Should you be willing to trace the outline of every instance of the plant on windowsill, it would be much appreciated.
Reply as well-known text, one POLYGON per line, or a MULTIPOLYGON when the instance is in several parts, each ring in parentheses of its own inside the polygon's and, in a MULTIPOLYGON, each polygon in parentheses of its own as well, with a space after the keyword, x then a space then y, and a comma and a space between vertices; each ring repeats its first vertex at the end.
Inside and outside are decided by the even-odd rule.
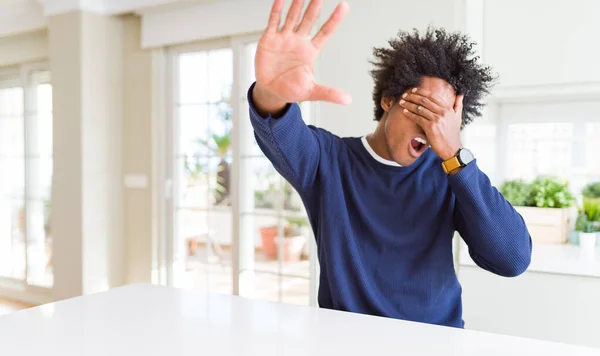
POLYGON ((500 191, 522 216, 527 226, 533 241, 539 243, 566 243, 568 240, 571 212, 575 199, 569 190, 568 182, 552 177, 539 177, 529 184, 521 180, 506 181, 501 187, 500 191))
MULTIPOLYGON (((254 205, 256 209, 263 209, 274 210, 276 207, 276 202, 279 197, 280 196, 278 192, 275 184, 269 184, 269 188, 262 190, 255 190, 254 195, 255 200, 254 205)), ((302 210, 302 207, 294 203, 293 188, 289 182, 285 181, 283 187, 283 209, 287 211, 298 212, 302 210)))
POLYGON ((511 180, 503 183, 501 187, 500 186, 500 191, 507 200, 514 206, 526 206, 526 203, 529 198, 531 191, 531 185, 523 180, 511 180))
POLYGON ((593 199, 600 199, 600 182, 594 182, 587 185, 586 185, 582 191, 582 194, 584 198, 593 199))
MULTIPOLYGON (((571 243, 575 244, 579 244, 580 233, 585 231, 586 229, 596 233, 600 232, 600 199, 592 195, 586 194, 583 199, 583 203, 579 210, 579 214, 576 221, 575 228, 571 235, 571 243)), ((600 238, 597 243, 600 247, 600 238)), ((584 188, 584 194, 586 191, 584 188)))
MULTIPOLYGON (((219 158, 219 162, 217 166, 216 181, 216 186, 214 191, 215 205, 231 205, 230 193, 231 181, 231 170, 230 163, 226 161, 231 149, 231 137, 232 129, 230 101, 228 97, 224 97, 217 103, 220 117, 225 128, 223 134, 211 133, 209 139, 198 138, 195 142, 198 146, 209 150, 209 152, 219 158)), ((198 181, 204 174, 208 173, 209 169, 206 163, 202 161, 202 154, 195 154, 191 156, 186 156, 184 166, 186 173, 192 182, 198 181)))
POLYGON ((290 217, 286 218, 287 223, 283 228, 283 238, 279 237, 279 226, 268 226, 260 228, 262 245, 262 250, 266 258, 271 259, 277 259, 279 244, 282 243, 282 260, 288 262, 296 262, 301 259, 304 246, 307 241, 305 230, 308 225, 308 219, 301 217, 295 218, 290 217))

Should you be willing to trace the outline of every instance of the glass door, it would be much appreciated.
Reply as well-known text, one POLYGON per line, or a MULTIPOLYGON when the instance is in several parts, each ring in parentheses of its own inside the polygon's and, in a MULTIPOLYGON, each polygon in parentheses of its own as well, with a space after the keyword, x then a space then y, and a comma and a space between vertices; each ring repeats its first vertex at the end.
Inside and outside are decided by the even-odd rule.
POLYGON ((168 245, 172 246, 173 270, 170 274, 172 284, 179 287, 199 288, 219 293, 233 293, 231 247, 233 243, 231 224, 232 217, 231 176, 232 157, 231 146, 232 115, 231 96, 233 81, 233 52, 226 42, 215 42, 201 46, 181 49, 173 54, 174 91, 173 116, 172 166, 173 191, 171 228, 172 240, 168 245))
POLYGON ((52 91, 49 72, 41 66, 25 66, 0 74, 0 173, 0 252, 0 288, 16 288, 22 291, 33 291, 37 288, 47 289, 53 286, 52 253, 52 235, 50 225, 51 193, 53 165, 52 134, 52 91))
MULTIPOLYGON (((314 242, 302 203, 298 195, 276 171, 257 146, 248 117, 247 91, 254 80, 254 56, 257 44, 257 37, 246 37, 173 48, 170 53, 172 80, 170 134, 167 178, 173 181, 173 197, 168 203, 168 269, 168 283, 179 287, 198 288, 212 292, 241 295, 246 297, 306 305, 315 305, 316 277, 314 242)), ((310 118, 309 106, 304 104, 305 117, 310 118)))

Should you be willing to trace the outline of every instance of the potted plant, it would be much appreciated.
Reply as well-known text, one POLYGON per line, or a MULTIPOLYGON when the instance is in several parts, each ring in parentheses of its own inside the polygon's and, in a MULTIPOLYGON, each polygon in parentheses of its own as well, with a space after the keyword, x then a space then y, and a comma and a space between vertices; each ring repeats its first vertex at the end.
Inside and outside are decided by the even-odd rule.
POLYGON ((276 183, 271 182, 272 177, 261 177, 263 176, 257 178, 257 180, 262 180, 263 184, 266 180, 268 182, 267 188, 263 189, 256 189, 254 192, 254 205, 255 209, 261 209, 274 210, 276 207, 276 203, 280 196, 277 187, 276 183))
POLYGON ((507 200, 514 206, 526 206, 526 202, 528 201, 531 191, 531 185, 523 180, 512 180, 504 182, 500 188, 500 191, 507 200))
MULTIPOLYGON (((582 207, 579 209, 579 213, 575 225, 575 229, 571 235, 571 243, 575 244, 579 244, 579 235, 586 230, 592 230, 589 232, 600 232, 600 199, 594 195, 586 194, 586 189, 583 190, 584 195, 582 207)), ((596 244, 600 247, 600 238, 596 244)))
POLYGON ((271 259, 277 259, 279 244, 282 243, 282 260, 288 262, 298 262, 301 258, 303 249, 307 239, 303 230, 308 224, 307 218, 287 218, 287 223, 283 228, 283 238, 279 238, 279 230, 278 226, 271 226, 260 228, 261 235, 262 249, 266 258, 271 259))
POLYGON ((507 181, 501 186, 500 190, 506 198, 522 216, 527 226, 533 241, 540 243, 564 243, 568 240, 571 217, 571 208, 575 200, 574 196, 570 193, 568 183, 553 177, 539 177, 530 184, 520 180, 507 181))
POLYGON ((584 187, 583 191, 582 189, 582 194, 584 198, 593 199, 600 199, 600 182, 593 182, 595 183, 590 183, 584 187))
MULTIPOLYGON (((582 232, 594 233, 597 236, 600 231, 600 199, 597 198, 593 199, 588 198, 584 198, 583 205, 583 213, 587 221, 587 224, 582 232)), ((600 246, 600 239, 597 240, 596 245, 600 246)))
POLYGON ((597 241, 597 233, 592 222, 590 221, 586 221, 583 226, 583 230, 579 234, 579 243, 581 250, 588 253, 594 251, 597 241))
MULTIPOLYGON (((216 186, 214 191, 215 205, 230 205, 231 170, 229 162, 226 161, 231 148, 231 135, 232 131, 231 112, 231 105, 228 97, 223 97, 217 104, 220 118, 223 122, 225 128, 223 134, 211 133, 208 140, 200 138, 195 141, 198 146, 203 149, 208 149, 214 155, 219 158, 219 162, 217 166, 216 186)), ((185 157, 184 167, 188 176, 194 181, 197 181, 202 175, 208 171, 205 158, 206 154, 198 152, 185 157)))

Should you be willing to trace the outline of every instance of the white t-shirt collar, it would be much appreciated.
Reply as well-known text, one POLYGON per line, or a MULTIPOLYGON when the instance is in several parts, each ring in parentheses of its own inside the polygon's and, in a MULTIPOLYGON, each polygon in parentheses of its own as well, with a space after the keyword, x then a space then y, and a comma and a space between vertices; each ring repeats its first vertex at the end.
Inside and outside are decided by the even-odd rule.
POLYGON ((397 162, 385 159, 378 155, 372 148, 368 142, 367 137, 363 136, 361 140, 365 148, 372 157, 377 161, 381 163, 386 165, 398 167, 403 167, 397 163, 397 162))

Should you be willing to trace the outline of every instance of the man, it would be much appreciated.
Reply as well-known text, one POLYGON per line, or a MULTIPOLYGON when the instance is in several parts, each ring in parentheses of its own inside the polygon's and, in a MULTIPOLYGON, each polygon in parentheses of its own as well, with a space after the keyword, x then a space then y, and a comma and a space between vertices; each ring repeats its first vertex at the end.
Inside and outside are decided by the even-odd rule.
POLYGON ((284 0, 275 0, 267 28, 259 42, 256 57, 256 82, 249 90, 251 120, 259 146, 277 169, 298 191, 305 205, 316 236, 321 273, 318 299, 320 307, 463 328, 461 290, 453 265, 452 240, 454 232, 458 231, 469 247, 469 253, 479 266, 500 276, 516 276, 525 271, 531 261, 531 240, 523 219, 492 185, 486 175, 480 171, 471 153, 461 145, 460 129, 480 114, 482 96, 488 92, 493 80, 489 68, 476 63, 467 37, 429 29, 423 36, 401 32, 398 38, 390 42, 391 48, 376 49, 373 69, 375 114, 378 125, 374 133, 361 138, 340 138, 324 130, 308 126, 303 122, 297 102, 322 100, 342 104, 350 103, 349 94, 316 83, 313 76, 313 65, 321 48, 341 22, 348 9, 347 3, 341 3, 316 35, 310 40, 308 35, 318 15, 322 0, 312 0, 300 20, 304 0, 294 0, 283 25, 279 27, 284 0))

